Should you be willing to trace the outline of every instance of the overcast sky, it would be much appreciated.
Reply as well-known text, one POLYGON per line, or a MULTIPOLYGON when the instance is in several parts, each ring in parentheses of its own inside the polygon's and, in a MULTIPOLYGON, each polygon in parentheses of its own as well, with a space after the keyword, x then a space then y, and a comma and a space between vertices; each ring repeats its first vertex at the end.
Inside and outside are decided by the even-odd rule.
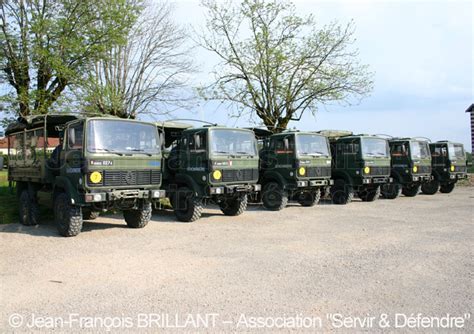
MULTIPOLYGON (((337 105, 322 107, 314 118, 309 112, 301 122, 290 124, 302 130, 335 129, 348 129, 358 133, 382 133, 397 136, 424 136, 436 140, 447 139, 461 142, 470 150, 470 134, 469 115, 464 111, 473 101, 473 56, 473 6, 471 1, 412 1, 408 0, 388 1, 325 1, 294 1, 300 14, 313 13, 321 24, 336 19, 342 23, 355 19, 357 44, 362 62, 368 64, 375 73, 375 88, 371 95, 356 106, 345 107, 337 105)), ((215 104, 209 104, 203 107, 197 107, 196 115, 186 115, 224 124, 244 126, 249 124, 246 119, 236 120, 228 118, 226 107, 215 104)), ((176 18, 180 23, 197 26, 203 24, 204 13, 198 1, 184 1, 176 1, 176 18)), ((206 73, 214 64, 215 58, 205 51, 196 50, 195 57, 203 71, 197 78, 206 79, 206 73)))

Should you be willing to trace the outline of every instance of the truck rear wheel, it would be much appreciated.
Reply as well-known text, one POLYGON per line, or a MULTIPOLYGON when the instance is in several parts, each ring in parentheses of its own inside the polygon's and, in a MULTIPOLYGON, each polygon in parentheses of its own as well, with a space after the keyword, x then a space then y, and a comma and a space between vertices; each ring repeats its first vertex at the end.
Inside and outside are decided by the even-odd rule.
POLYGON ((373 187, 365 186, 358 194, 360 199, 365 202, 372 202, 378 199, 380 196, 381 191, 380 186, 373 187))
POLYGON ((192 190, 187 187, 183 187, 178 189, 177 193, 174 194, 174 198, 172 202, 173 207, 176 218, 180 221, 185 222, 194 222, 200 218, 203 210, 202 201, 196 197, 192 190))
POLYGON ((440 187, 439 181, 435 179, 434 179, 430 181, 430 182, 422 184, 421 189, 424 194, 431 195, 435 194, 439 189, 440 187))
POLYGON ((146 226, 151 219, 152 211, 152 206, 150 202, 145 202, 140 209, 126 210, 123 211, 124 218, 126 222, 128 227, 133 228, 142 228, 146 226))
POLYGON ((62 236, 69 237, 75 236, 79 234, 82 230, 83 222, 81 208, 76 206, 72 205, 70 199, 68 195, 64 193, 61 193, 56 196, 54 203, 54 213, 56 225, 59 232, 62 236))
POLYGON ((303 206, 306 207, 311 207, 317 204, 318 204, 319 201, 321 197, 321 190, 319 189, 315 189, 317 190, 305 191, 299 194, 298 199, 298 203, 303 206))
POLYGON ((247 207, 248 199, 247 194, 245 194, 240 196, 228 198, 223 201, 219 204, 221 211, 227 216, 237 216, 241 214, 245 211, 247 207))
POLYGON ((270 182, 265 185, 263 189, 262 198, 263 205, 267 210, 277 211, 281 210, 287 206, 288 200, 288 194, 278 183, 274 182, 270 182))
POLYGON ((419 192, 421 186, 418 184, 410 184, 412 185, 407 185, 402 188, 402 194, 408 197, 412 197, 416 196, 419 192))
POLYGON ((348 184, 343 180, 342 179, 338 179, 334 181, 334 185, 331 188, 331 192, 332 202, 335 204, 342 205, 350 203, 352 200, 354 195, 354 191, 352 186, 348 184))
POLYGON ((28 189, 22 189, 19 194, 19 209, 20 223, 27 226, 37 225, 39 222, 39 208, 36 199, 31 194, 28 189))
POLYGON ((390 199, 395 199, 401 195, 402 191, 402 187, 400 183, 396 182, 392 183, 384 184, 381 188, 381 194, 383 198, 390 199))
POLYGON ((440 186, 440 192, 443 193, 451 193, 455 187, 455 183, 447 183, 449 184, 444 184, 440 186))
POLYGON ((99 217, 100 213, 99 211, 93 211, 89 209, 83 209, 83 220, 93 220, 99 217))

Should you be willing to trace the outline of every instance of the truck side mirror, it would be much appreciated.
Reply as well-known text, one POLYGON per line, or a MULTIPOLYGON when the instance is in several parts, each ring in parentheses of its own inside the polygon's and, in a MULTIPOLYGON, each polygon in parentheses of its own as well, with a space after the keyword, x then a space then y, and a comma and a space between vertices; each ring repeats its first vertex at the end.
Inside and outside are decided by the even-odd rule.
POLYGON ((284 138, 284 150, 287 151, 289 150, 289 142, 288 138, 284 138))
POLYGON ((201 138, 198 134, 194 134, 194 138, 195 146, 196 149, 200 149, 201 147, 201 138))
POLYGON ((163 132, 159 132, 160 147, 163 148, 165 147, 165 136, 163 132))
POLYGON ((76 143, 75 132, 73 128, 70 128, 68 132, 68 139, 69 147, 73 147, 75 144, 76 143))

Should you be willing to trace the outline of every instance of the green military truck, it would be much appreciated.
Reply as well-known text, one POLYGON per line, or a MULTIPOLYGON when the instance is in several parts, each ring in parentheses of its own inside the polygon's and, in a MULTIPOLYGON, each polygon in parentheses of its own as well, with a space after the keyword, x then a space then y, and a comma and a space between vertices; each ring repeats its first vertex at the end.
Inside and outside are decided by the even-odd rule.
POLYGON ((363 201, 374 201, 380 196, 381 186, 392 181, 390 177, 390 157, 388 141, 382 137, 370 135, 355 135, 351 132, 345 131, 324 130, 318 132, 329 137, 332 157, 332 178, 334 182, 330 192, 332 200, 334 204, 346 204, 352 201, 355 194, 363 201))
POLYGON ((389 199, 396 199, 402 192, 405 196, 412 197, 416 196, 419 192, 421 185, 431 181, 431 156, 428 141, 424 139, 410 138, 390 138, 389 142, 391 157, 391 175, 393 182, 382 185, 381 192, 383 197, 389 199))
POLYGON ((39 220, 39 204, 52 205, 55 219, 59 233, 64 236, 75 236, 81 232, 83 221, 97 217, 99 211, 113 209, 122 209, 127 226, 134 228, 144 227, 151 218, 152 203, 165 195, 164 191, 160 190, 162 174, 162 159, 159 134, 154 124, 108 117, 85 117, 61 114, 63 115, 45 115, 28 117, 10 125, 7 130, 9 146, 8 178, 12 187, 15 183, 19 202, 20 223, 27 225, 36 225, 39 220), (50 155, 50 148, 52 144, 57 145, 50 155))
POLYGON ((326 137, 320 134, 312 132, 286 131, 274 134, 268 130, 257 128, 252 129, 261 142, 260 157, 260 167, 259 182, 262 186, 262 191, 259 196, 265 208, 274 211, 283 209, 291 199, 303 206, 313 206, 319 202, 321 195, 321 191, 326 189, 332 182, 331 177, 331 157, 329 143, 326 137))
POLYGON ((434 143, 429 143, 432 165, 432 180, 429 182, 422 185, 421 189, 424 194, 433 195, 439 190, 442 193, 450 193, 454 188, 458 180, 467 178, 467 161, 465 152, 462 144, 448 141, 439 141, 434 143))
POLYGON ((176 122, 164 122, 156 124, 164 135, 167 149, 165 156, 165 165, 163 183, 177 219, 183 222, 193 222, 200 218, 204 205, 208 203, 216 203, 224 214, 230 216, 240 215, 246 210, 248 201, 248 194, 261 190, 258 181, 258 170, 259 160, 257 148, 257 142, 253 132, 245 129, 230 128, 213 124, 194 128, 187 124, 176 122))

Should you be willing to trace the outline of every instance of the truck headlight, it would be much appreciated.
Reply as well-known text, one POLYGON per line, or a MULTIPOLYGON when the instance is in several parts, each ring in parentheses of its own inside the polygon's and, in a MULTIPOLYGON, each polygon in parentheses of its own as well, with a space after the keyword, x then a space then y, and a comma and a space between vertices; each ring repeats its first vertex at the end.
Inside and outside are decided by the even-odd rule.
POLYGON ((101 182, 102 180, 102 174, 100 172, 96 171, 95 171, 90 174, 89 178, 92 183, 97 184, 101 182))
POLYGON ((306 170, 305 167, 300 167, 298 171, 298 172, 300 176, 304 176, 306 174, 306 170))
POLYGON ((220 170, 216 170, 212 173, 212 177, 216 180, 220 180, 222 177, 222 172, 220 170))
POLYGON ((413 166, 413 172, 416 173, 417 173, 418 169, 418 167, 417 166, 413 166))
POLYGON ((367 166, 365 167, 364 168, 364 173, 366 174, 370 174, 370 168, 371 167, 367 166))
POLYGON ((451 172, 454 172, 455 171, 455 167, 456 166, 452 165, 450 167, 451 172))

